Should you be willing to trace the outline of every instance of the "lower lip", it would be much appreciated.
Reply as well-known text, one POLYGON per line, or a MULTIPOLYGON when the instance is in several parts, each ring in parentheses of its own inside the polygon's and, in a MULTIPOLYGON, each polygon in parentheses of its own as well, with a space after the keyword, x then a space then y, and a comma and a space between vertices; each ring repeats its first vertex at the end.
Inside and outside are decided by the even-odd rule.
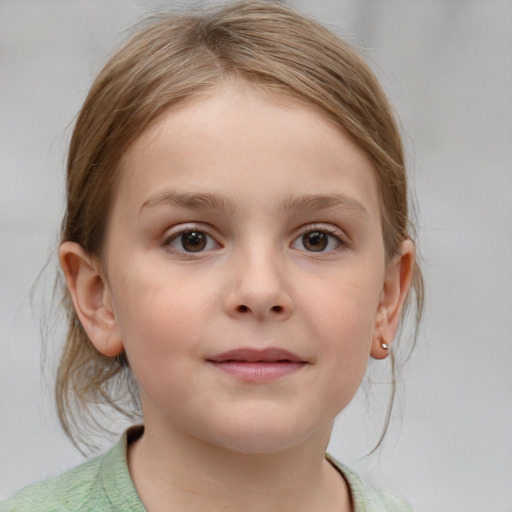
POLYGON ((304 367, 306 363, 300 362, 252 362, 230 361, 224 362, 211 362, 215 367, 232 376, 247 382, 264 382, 274 380, 297 372, 304 367))

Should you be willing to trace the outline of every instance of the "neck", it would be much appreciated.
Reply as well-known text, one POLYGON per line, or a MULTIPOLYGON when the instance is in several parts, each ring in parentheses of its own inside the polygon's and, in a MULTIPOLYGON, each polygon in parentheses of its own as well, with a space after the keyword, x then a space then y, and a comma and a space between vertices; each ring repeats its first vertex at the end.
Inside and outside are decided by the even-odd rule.
POLYGON ((303 443, 277 453, 249 454, 229 450, 206 442, 182 431, 173 431, 171 435, 147 427, 141 438, 129 447, 128 460, 131 475, 138 493, 148 512, 176 510, 183 512, 202 510, 217 511, 297 511, 322 510, 351 511, 349 493, 343 478, 325 459, 325 452, 332 426, 320 431, 303 443))

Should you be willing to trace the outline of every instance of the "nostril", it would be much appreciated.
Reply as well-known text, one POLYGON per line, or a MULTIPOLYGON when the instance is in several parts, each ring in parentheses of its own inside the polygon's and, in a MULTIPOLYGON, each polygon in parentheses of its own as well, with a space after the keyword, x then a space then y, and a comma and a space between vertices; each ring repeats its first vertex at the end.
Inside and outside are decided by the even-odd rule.
MULTIPOLYGON (((236 312, 239 313, 249 313, 253 311, 250 307, 243 304, 241 304, 236 307, 236 312)), ((276 305, 271 307, 268 311, 270 313, 274 313, 281 314, 285 312, 285 307, 284 307, 280 305, 276 305)))

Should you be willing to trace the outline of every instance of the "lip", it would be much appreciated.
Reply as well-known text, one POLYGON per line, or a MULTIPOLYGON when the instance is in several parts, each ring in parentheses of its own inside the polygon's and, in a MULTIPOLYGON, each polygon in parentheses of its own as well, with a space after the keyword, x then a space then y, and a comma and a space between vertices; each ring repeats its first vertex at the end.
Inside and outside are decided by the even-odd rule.
POLYGON ((215 355, 207 360, 211 364, 225 373, 240 380, 247 382, 264 382, 278 379, 296 373, 308 363, 292 352, 277 348, 268 348, 261 350, 246 348, 241 348, 215 355))

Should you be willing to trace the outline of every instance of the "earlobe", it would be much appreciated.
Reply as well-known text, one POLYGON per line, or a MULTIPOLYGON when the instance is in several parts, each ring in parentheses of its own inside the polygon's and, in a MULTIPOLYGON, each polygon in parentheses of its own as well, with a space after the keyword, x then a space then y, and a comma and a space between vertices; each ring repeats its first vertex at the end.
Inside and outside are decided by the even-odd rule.
POLYGON ((405 239, 400 246, 400 251, 388 264, 386 270, 378 308, 372 343, 371 356, 376 359, 384 359, 389 354, 393 340, 396 334, 399 324, 403 307, 409 291, 412 281, 415 259, 415 250, 413 242, 409 239, 405 239))
POLYGON ((59 259, 76 313, 89 338, 98 351, 106 356, 115 356, 122 352, 123 345, 113 307, 109 285, 102 271, 98 259, 87 253, 80 244, 68 241, 61 244, 59 251, 59 259))

